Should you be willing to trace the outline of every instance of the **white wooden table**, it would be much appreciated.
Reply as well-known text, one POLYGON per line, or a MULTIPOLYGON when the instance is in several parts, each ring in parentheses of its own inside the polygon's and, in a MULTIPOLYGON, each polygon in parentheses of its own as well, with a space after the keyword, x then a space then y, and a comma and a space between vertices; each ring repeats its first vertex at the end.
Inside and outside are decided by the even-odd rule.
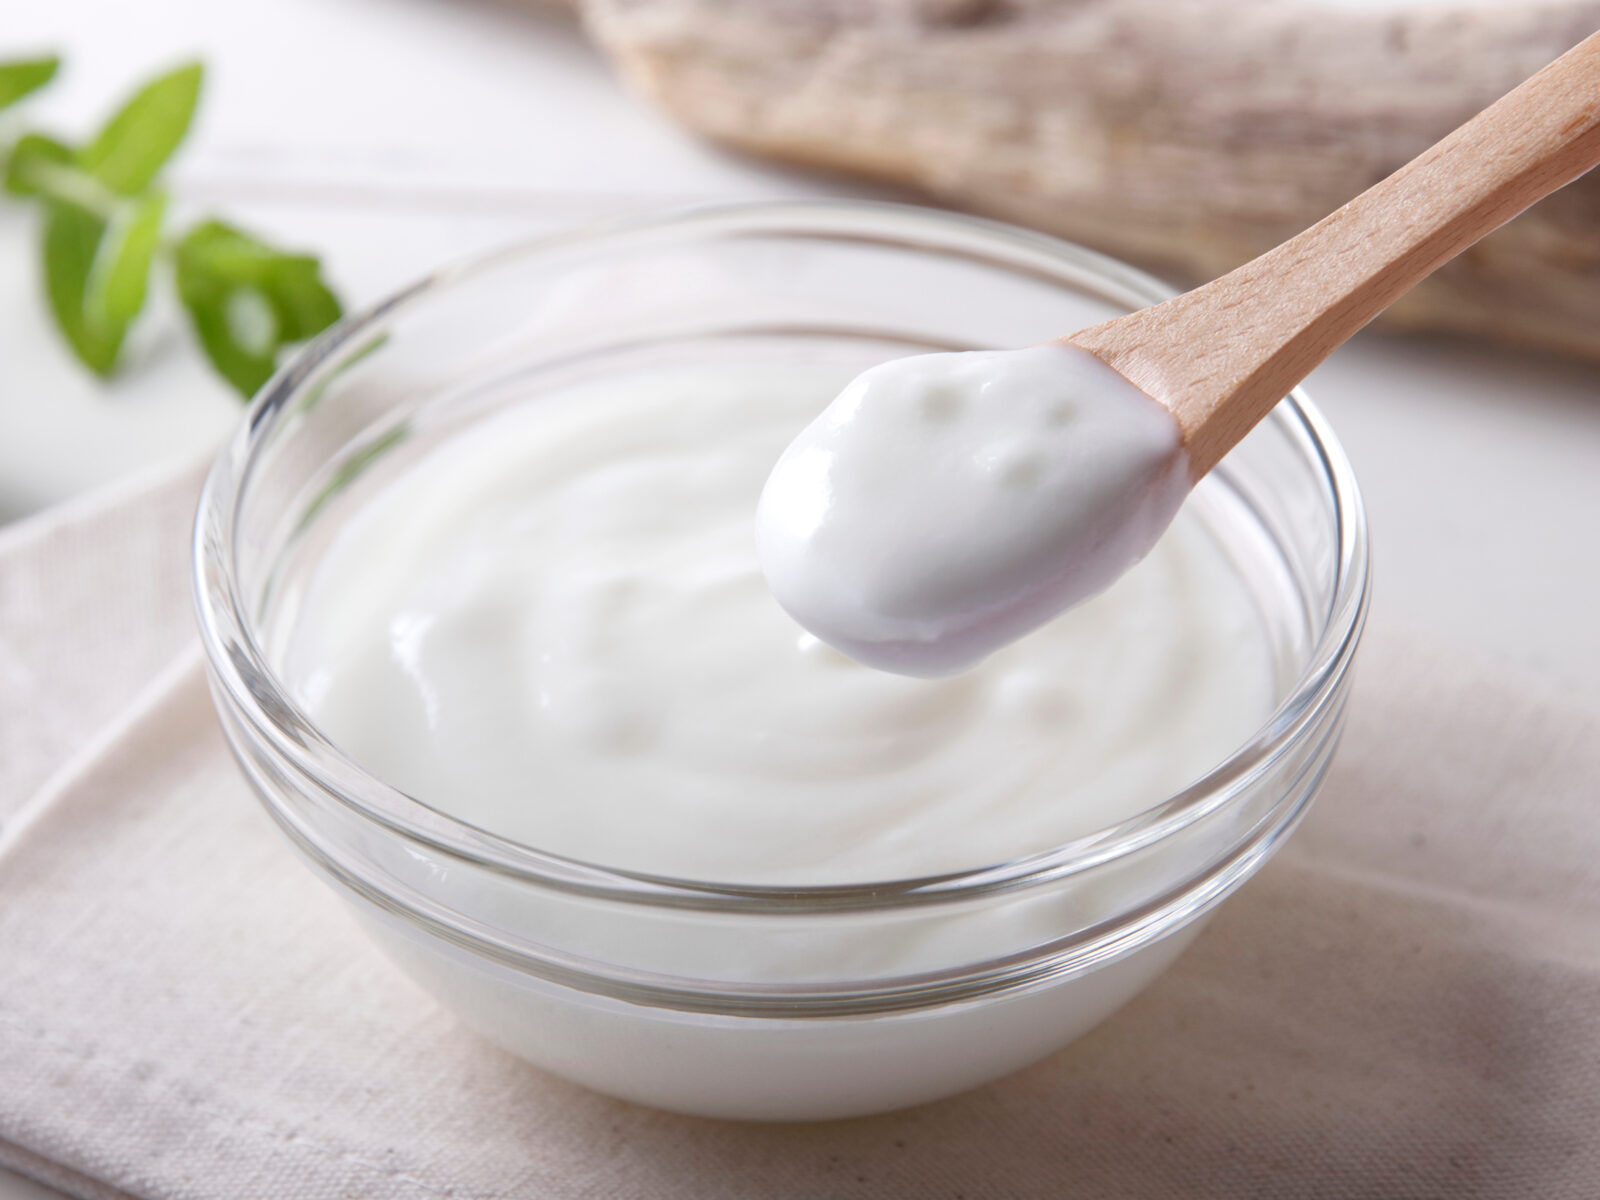
MULTIPOLYGON (((200 123, 175 175, 181 206, 196 213, 215 206, 266 233, 322 251, 347 299, 364 304, 438 263, 512 238, 603 214, 710 198, 870 193, 727 157, 689 139, 620 89, 568 20, 462 0, 66 0, 32 4, 11 0, 0 24, 0 55, 57 48, 69 58, 67 73, 36 108, 39 118, 76 135, 137 79, 185 56, 200 54, 211 70, 200 123)), ((1338 353, 1308 384, 1345 439, 1367 493, 1376 543, 1378 610, 1513 662, 1600 709, 1600 633, 1593 618, 1600 581, 1600 370, 1455 343, 1362 337, 1338 353)), ((238 419, 238 403, 200 367, 169 312, 145 323, 126 376, 107 389, 73 368, 40 314, 29 219, 0 205, 0 521, 15 518, 126 473, 206 452, 238 419)), ((0 1173, 0 1200, 55 1195, 0 1173)))

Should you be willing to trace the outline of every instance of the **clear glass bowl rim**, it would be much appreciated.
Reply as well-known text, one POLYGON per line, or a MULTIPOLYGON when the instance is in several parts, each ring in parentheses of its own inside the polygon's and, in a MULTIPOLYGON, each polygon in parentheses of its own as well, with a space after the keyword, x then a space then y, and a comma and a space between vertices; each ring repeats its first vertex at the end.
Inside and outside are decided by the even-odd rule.
POLYGON ((789 913, 864 910, 968 900, 1056 881, 1142 850, 1223 806, 1284 755, 1335 696, 1356 652, 1370 597, 1370 561, 1365 510, 1351 465, 1326 419, 1297 387, 1269 418, 1299 430, 1309 441, 1333 501, 1337 552, 1333 592, 1322 629, 1294 686, 1253 736, 1203 778, 1132 818, 1061 845, 994 865, 937 876, 835 885, 773 887, 700 881, 619 869, 544 852, 455 819, 369 774, 319 733, 262 653, 239 587, 234 540, 241 502, 273 420, 288 412, 321 366, 398 312, 514 260, 651 237, 789 235, 927 248, 1016 269, 1015 259, 1031 260, 1038 275, 1062 283, 1053 266, 1088 275, 1154 303, 1175 294, 1165 283, 1118 260, 1052 236, 973 216, 912 205, 854 201, 759 201, 697 205, 585 224, 568 232, 532 237, 446 267, 341 321, 301 349, 257 394, 205 480, 196 517, 193 546, 194 594, 202 641, 220 700, 282 759, 326 794, 377 826, 468 863, 538 886, 644 905, 722 911, 789 913), (981 256, 984 244, 1007 255, 1003 264, 981 256))

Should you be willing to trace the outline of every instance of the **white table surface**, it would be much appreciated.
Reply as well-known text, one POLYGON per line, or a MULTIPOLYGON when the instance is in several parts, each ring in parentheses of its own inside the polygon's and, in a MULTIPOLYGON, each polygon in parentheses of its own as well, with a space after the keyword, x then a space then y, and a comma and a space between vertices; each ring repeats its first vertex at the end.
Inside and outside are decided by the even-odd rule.
MULTIPOLYGON (((459 0, 67 0, 11 2, 0 25, 0 58, 36 48, 63 51, 68 70, 33 109, 39 120, 75 136, 135 81, 161 66, 198 53, 210 70, 200 123, 174 174, 180 206, 195 213, 214 207, 266 233, 322 252, 347 300, 362 305, 448 258, 598 215, 709 198, 873 193, 722 155, 687 137, 618 87, 570 21, 560 17, 459 0)), ((1492 653, 1600 709, 1600 631, 1594 617, 1600 578, 1600 369, 1455 342, 1362 336, 1337 353, 1307 384, 1344 438, 1367 494, 1375 540, 1378 611, 1492 653)), ((0 205, 0 522, 17 517, 126 473, 206 452, 238 419, 238 402, 199 365, 172 313, 156 311, 139 331, 127 372, 106 388, 72 366, 42 317, 29 216, 0 205)), ((0 1171, 0 1200, 55 1195, 0 1171)))

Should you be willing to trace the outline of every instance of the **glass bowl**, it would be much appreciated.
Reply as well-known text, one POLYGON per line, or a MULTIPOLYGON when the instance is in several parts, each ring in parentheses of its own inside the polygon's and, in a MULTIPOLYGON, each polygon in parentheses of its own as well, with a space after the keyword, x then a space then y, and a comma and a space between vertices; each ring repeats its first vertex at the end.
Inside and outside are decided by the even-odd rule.
POLYGON ((363 771, 309 721, 276 671, 306 581, 333 537, 365 500, 463 428, 544 389, 660 365, 786 356, 858 367, 925 350, 1025 346, 1162 299, 1170 292, 1154 279, 1085 249, 999 224, 903 206, 813 202, 696 209, 541 239, 435 275, 322 335, 265 387, 211 473, 200 504, 195 541, 196 598, 216 709, 244 772, 277 824, 396 961, 479 1032, 537 1065, 611 1095, 687 1113, 751 1119, 832 1118, 892 1109, 955 1093, 1025 1066, 1086 1032, 1150 982, 1195 936, 1208 913, 1264 863, 1307 810, 1336 744, 1368 595, 1367 530, 1347 458, 1305 396, 1292 394, 1198 487, 1191 501, 1251 589, 1275 663, 1278 705, 1257 732, 1207 775, 1129 820, 1038 854, 939 877, 815 887, 761 887, 657 877, 564 858, 453 819, 363 771), (884 962, 884 938, 918 952, 884 962))

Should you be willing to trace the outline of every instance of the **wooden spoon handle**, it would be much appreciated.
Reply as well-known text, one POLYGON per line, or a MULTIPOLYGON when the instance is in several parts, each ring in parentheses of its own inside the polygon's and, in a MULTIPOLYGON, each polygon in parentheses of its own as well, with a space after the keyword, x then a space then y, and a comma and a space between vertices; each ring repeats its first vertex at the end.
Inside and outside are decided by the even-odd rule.
POLYGON ((1064 339, 1093 353, 1174 412, 1183 431, 1194 479, 1200 478, 1326 356, 1427 275, 1533 203, 1600 162, 1600 39, 1596 33, 1425 152, 1314 226, 1214 282, 1146 310, 1087 329, 1064 339))

